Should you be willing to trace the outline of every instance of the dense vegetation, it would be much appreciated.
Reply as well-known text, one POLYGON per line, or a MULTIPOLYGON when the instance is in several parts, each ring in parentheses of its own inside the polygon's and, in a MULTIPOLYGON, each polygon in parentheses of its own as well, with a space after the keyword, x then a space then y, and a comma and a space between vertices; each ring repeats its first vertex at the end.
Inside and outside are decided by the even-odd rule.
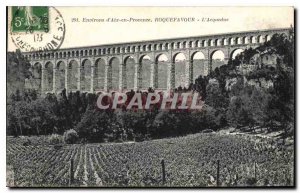
MULTIPOLYGON (((20 53, 8 53, 7 72, 8 80, 7 87, 11 89, 7 97, 7 135, 39 135, 62 134, 71 129, 77 131, 80 142, 94 142, 140 140, 179 136, 199 132, 205 129, 217 130, 227 126, 232 126, 236 128, 247 127, 253 128, 258 127, 266 127, 270 130, 279 129, 286 130, 285 134, 293 134, 294 122, 294 38, 281 35, 275 35, 267 43, 255 49, 247 49, 227 65, 222 66, 206 77, 199 77, 194 84, 185 90, 193 90, 200 93, 206 104, 201 112, 167 112, 158 110, 148 111, 119 111, 101 110, 96 107, 97 95, 77 92, 68 94, 64 92, 57 96, 49 93, 46 97, 39 97, 38 91, 22 89, 22 80, 29 76, 28 64, 20 53), (248 63, 257 51, 271 50, 283 58, 282 62, 276 69, 265 66, 252 72, 247 79, 269 78, 274 82, 274 87, 266 88, 248 85, 240 74, 234 68, 242 62, 248 63), (225 88, 227 78, 237 78, 237 83, 230 89, 225 88)), ((181 92, 182 87, 175 90, 181 92)))
POLYGON ((232 187, 241 186, 292 186, 294 182, 294 155, 292 146, 282 149, 270 138, 262 138, 251 135, 234 135, 215 133, 205 133, 176 138, 147 141, 139 143, 107 144, 83 144, 66 145, 58 149, 54 146, 44 145, 43 137, 33 136, 29 137, 34 145, 23 146, 28 137, 21 137, 17 138, 7 137, 7 165, 12 167, 7 171, 14 174, 14 186, 28 187, 47 186, 57 187, 62 186, 69 186, 70 174, 70 160, 74 159, 74 180, 71 186, 124 186, 128 187, 161 186, 181 187, 202 186, 216 186, 217 172, 217 160, 220 160, 220 186, 232 187), (162 170, 161 162, 164 158, 166 179, 163 185, 162 170))

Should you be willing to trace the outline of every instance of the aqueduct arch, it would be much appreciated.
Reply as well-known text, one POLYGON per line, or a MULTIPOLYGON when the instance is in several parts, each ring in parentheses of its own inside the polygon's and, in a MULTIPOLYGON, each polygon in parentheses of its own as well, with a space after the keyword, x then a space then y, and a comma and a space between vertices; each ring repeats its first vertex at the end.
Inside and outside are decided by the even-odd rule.
POLYGON ((79 90, 79 72, 78 74, 79 69, 80 65, 79 67, 79 62, 76 60, 71 60, 68 64, 68 70, 67 79, 67 83, 69 91, 74 91, 79 90))
POLYGON ((291 28, 283 28, 279 29, 271 29, 208 35, 201 36, 155 40, 115 44, 63 49, 53 52, 36 53, 28 52, 23 54, 30 62, 32 66, 33 79, 35 80, 34 87, 37 89, 41 89, 41 93, 54 92, 59 92, 64 88, 69 92, 79 90, 85 92, 102 92, 122 90, 143 90, 151 87, 158 90, 168 90, 176 88, 178 86, 187 86, 194 81, 200 75, 206 76, 215 68, 220 65, 227 64, 229 59, 233 57, 237 54, 237 50, 244 49, 248 47, 256 47, 269 40, 275 34, 284 34, 288 37, 290 37, 291 28), (219 65, 214 60, 219 59, 219 65), (219 58, 215 56, 219 54, 219 58))
POLYGON ((101 90, 103 90, 105 85, 105 75, 106 63, 104 59, 102 58, 98 58, 98 60, 97 58, 95 62, 94 73, 94 88, 96 91, 101 90))
POLYGON ((215 49, 217 50, 212 51, 210 54, 209 60, 211 65, 209 66, 211 66, 211 70, 215 70, 215 68, 219 67, 225 64, 226 64, 228 63, 224 60, 228 59, 228 57, 226 53, 224 53, 224 51, 220 49, 215 49))
POLYGON ((173 56, 172 63, 172 67, 174 68, 175 80, 175 88, 179 87, 179 86, 183 88, 187 86, 189 85, 186 85, 188 81, 189 77, 189 67, 186 65, 190 65, 186 62, 187 58, 182 52, 178 52, 173 56))
POLYGON ((89 92, 91 88, 91 84, 92 76, 91 78, 92 72, 92 64, 91 60, 87 59, 84 59, 81 64, 80 75, 80 86, 81 86, 80 90, 87 92, 89 92))
POLYGON ((121 64, 119 58, 115 57, 113 57, 109 60, 108 73, 108 82, 109 88, 115 91, 119 90, 119 78, 120 66, 121 64))
POLYGON ((152 80, 151 76, 153 75, 153 72, 152 72, 154 65, 153 61, 152 61, 150 56, 146 54, 147 55, 142 55, 139 60, 140 70, 140 88, 143 89, 148 89, 150 87, 154 87, 151 84, 152 80))
POLYGON ((65 85, 66 69, 66 65, 64 61, 58 61, 56 65, 55 82, 56 80, 55 85, 55 89, 56 91, 60 91, 64 89, 65 89, 65 85))
POLYGON ((195 51, 192 55, 191 57, 192 65, 191 71, 193 82, 201 75, 206 75, 205 69, 205 65, 207 64, 206 60, 207 60, 203 52, 199 51, 195 51), (206 64, 205 63, 206 61, 206 64))
POLYGON ((241 48, 237 48, 233 50, 232 50, 230 54, 230 58, 233 59, 239 54, 245 50, 241 48))
POLYGON ((131 56, 127 56, 124 61, 124 65, 123 86, 124 89, 129 90, 134 89, 135 81, 132 77, 136 76, 135 75, 136 69, 136 62, 133 56, 129 55, 131 56))
POLYGON ((31 68, 31 71, 33 79, 33 85, 32 85, 34 89, 40 90, 41 88, 42 82, 42 78, 41 74, 42 70, 42 64, 40 62, 36 62, 31 68))
POLYGON ((54 75, 53 74, 54 70, 53 72, 53 66, 54 66, 52 62, 48 62, 45 64, 44 77, 44 90, 47 92, 53 92, 54 88, 53 87, 53 83, 55 79, 53 79, 54 75))
POLYGON ((171 67, 170 63, 170 59, 168 58, 166 54, 162 53, 162 54, 157 55, 155 61, 155 66, 157 70, 157 71, 154 73, 158 75, 156 77, 157 87, 155 88, 162 89, 167 89, 168 85, 168 79, 169 75, 168 73, 170 70, 169 68, 171 67), (166 73, 167 72, 167 75, 166 73))

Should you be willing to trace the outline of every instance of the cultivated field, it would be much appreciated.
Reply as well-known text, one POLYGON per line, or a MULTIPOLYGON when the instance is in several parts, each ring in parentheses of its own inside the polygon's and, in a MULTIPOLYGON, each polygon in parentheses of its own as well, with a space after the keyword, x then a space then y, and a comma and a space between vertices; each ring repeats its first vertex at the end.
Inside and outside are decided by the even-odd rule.
POLYGON ((64 145, 60 147, 45 144, 43 138, 31 137, 32 145, 24 146, 24 138, 7 137, 7 168, 8 185, 17 186, 69 186, 70 174, 70 160, 74 159, 74 179, 71 186, 171 186, 216 186, 217 168, 217 160, 219 160, 219 186, 289 186, 293 185, 294 152, 292 146, 278 146, 274 139, 264 139, 242 135, 234 135, 215 133, 203 133, 177 138, 157 140, 137 143, 107 144, 90 144, 64 145), (163 184, 161 159, 165 161, 165 183, 163 184), (256 162, 256 170, 254 165, 256 162))

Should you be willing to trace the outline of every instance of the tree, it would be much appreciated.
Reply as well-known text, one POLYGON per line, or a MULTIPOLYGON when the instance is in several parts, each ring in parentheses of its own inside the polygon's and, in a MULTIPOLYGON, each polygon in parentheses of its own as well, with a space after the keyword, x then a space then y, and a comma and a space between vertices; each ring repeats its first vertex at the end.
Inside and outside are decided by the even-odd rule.
POLYGON ((208 82, 208 77, 199 76, 195 81, 195 84, 193 86, 193 90, 197 91, 199 93, 203 100, 205 100, 206 96, 206 89, 208 82))
POLYGON ((30 77, 31 75, 30 70, 29 72, 30 67, 30 63, 26 60, 19 50, 15 51, 17 52, 8 52, 7 55, 7 63, 6 61, 7 67, 7 73, 6 71, 7 77, 7 91, 8 103, 10 99, 10 97, 9 96, 19 90, 19 92, 23 92, 25 88, 25 79, 30 77))
POLYGON ((31 122, 30 124, 31 128, 36 130, 36 132, 32 131, 30 132, 33 134, 39 135, 42 131, 44 135, 51 134, 52 134, 57 132, 61 134, 65 131, 55 131, 55 128, 60 128, 56 124, 58 120, 58 116, 54 113, 54 104, 47 100, 42 99, 44 98, 40 98, 36 100, 35 100, 30 103, 30 112, 31 122))
POLYGON ((219 83, 216 79, 213 83, 213 81, 207 85, 206 90, 207 97, 206 98, 205 103, 219 110, 224 110, 227 108, 228 104, 228 99, 222 92, 220 88, 219 83))
POLYGON ((103 142, 105 138, 112 130, 113 116, 112 112, 106 111, 100 111, 96 109, 92 108, 88 108, 84 114, 83 115, 81 120, 76 127, 76 131, 78 132, 80 138, 81 138, 87 141, 96 142, 103 142))
POLYGON ((172 112, 166 111, 160 111, 156 116, 153 122, 153 126, 151 131, 151 135, 155 138, 159 138, 175 136, 177 135, 178 128, 179 122, 178 116, 172 112))

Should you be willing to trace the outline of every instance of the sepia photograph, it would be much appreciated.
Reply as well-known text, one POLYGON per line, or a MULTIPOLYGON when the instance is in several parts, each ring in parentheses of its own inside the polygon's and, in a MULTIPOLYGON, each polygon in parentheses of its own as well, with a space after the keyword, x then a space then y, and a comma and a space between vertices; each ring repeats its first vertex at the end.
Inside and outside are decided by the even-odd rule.
POLYGON ((296 105, 295 90, 295 8, 281 6, 239 7, 134 7, 90 6, 82 7, 60 6, 6 6, 6 13, 6 153, 6 186, 12 188, 173 188, 296 188, 295 137, 296 105))

